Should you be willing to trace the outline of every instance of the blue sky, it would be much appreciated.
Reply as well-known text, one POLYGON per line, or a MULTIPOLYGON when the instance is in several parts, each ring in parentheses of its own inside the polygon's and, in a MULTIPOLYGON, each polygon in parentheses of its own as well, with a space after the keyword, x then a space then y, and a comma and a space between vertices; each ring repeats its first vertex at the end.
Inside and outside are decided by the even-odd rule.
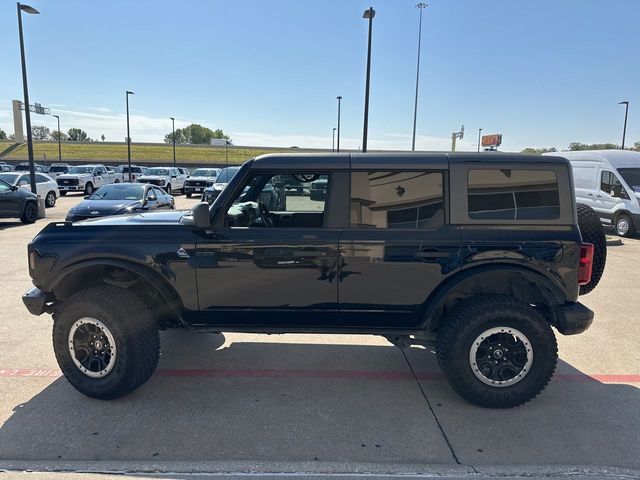
MULTIPOLYGON (((282 146, 331 147, 331 130, 336 124, 336 95, 342 95, 342 147, 359 148, 362 135, 367 28, 362 12, 371 5, 375 8, 370 113, 369 148, 409 149, 411 144, 418 20, 416 1, 302 0, 187 1, 113 0, 102 2, 29 0, 42 14, 24 17, 30 97, 62 115, 62 130, 79 126, 95 138, 105 135, 107 140, 123 141, 126 135, 124 91, 131 89, 132 137, 134 141, 160 141, 171 128, 170 116, 176 116, 176 128, 195 122, 229 133, 236 144, 282 146)), ((639 0, 432 0, 424 11, 417 145, 419 149, 447 149, 451 133, 464 123, 467 134, 460 148, 474 150, 478 130, 504 134, 504 150, 517 150, 529 146, 565 148, 570 141, 620 143, 624 110, 617 102, 631 100, 627 144, 640 140, 640 31, 637 26, 640 10, 639 0)), ((0 3, 0 44, 4 53, 0 73, 0 128, 12 133, 11 100, 22 97, 15 2, 0 3)), ((32 122, 54 127, 54 118, 34 116, 32 122)))

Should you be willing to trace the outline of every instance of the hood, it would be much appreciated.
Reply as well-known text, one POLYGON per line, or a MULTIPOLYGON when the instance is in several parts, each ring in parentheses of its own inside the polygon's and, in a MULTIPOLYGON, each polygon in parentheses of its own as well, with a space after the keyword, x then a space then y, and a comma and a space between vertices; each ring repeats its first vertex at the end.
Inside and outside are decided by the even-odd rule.
POLYGON ((94 176, 90 173, 75 174, 63 173, 65 174, 60 174, 55 177, 58 179, 76 179, 80 177, 89 177, 94 176))
POLYGON ((174 225, 179 224, 181 218, 190 211, 169 210, 160 212, 156 211, 137 214, 123 215, 86 220, 73 224, 80 226, 116 226, 120 225, 124 226, 147 225, 158 225, 165 224, 174 225))
POLYGON ((138 200, 85 200, 72 208, 69 212, 79 215, 90 215, 101 216, 113 214, 127 207, 134 206, 142 206, 142 202, 138 200), (90 212, 100 212, 91 214, 93 213, 90 212))
POLYGON ((192 180, 197 181, 210 181, 208 182, 214 181, 218 177, 212 176, 191 176, 186 179, 190 181, 192 180))
POLYGON ((228 184, 228 182, 224 183, 221 183, 215 182, 214 185, 210 186, 205 189, 205 191, 210 191, 208 192, 215 191, 219 192, 222 191, 228 184))
POLYGON ((170 176, 166 175, 140 175, 137 180, 166 180, 170 176))

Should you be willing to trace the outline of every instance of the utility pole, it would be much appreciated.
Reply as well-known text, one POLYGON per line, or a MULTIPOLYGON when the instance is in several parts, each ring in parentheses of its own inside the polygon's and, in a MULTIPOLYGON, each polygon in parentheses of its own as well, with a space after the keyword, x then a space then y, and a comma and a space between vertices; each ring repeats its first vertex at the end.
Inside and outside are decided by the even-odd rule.
POLYGON ((419 80, 420 64, 421 44, 422 12, 424 8, 428 6, 426 3, 419 2, 416 6, 419 10, 419 30, 418 41, 417 60, 416 79, 415 94, 414 115, 413 124, 412 147, 412 151, 415 151, 416 132, 417 120, 418 98, 419 80))

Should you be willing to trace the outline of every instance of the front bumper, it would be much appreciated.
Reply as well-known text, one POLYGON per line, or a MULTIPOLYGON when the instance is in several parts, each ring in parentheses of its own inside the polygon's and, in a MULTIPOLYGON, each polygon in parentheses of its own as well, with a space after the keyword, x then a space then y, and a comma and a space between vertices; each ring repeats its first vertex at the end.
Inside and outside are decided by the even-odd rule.
POLYGON ((40 315, 44 313, 50 313, 51 309, 47 302, 52 302, 51 295, 35 287, 33 287, 23 294, 22 299, 26 307, 32 315, 40 315))
POLYGON ((572 335, 582 333, 588 329, 593 322, 594 312, 579 302, 569 303, 559 306, 555 308, 556 318, 555 325, 558 331, 564 335, 572 335))

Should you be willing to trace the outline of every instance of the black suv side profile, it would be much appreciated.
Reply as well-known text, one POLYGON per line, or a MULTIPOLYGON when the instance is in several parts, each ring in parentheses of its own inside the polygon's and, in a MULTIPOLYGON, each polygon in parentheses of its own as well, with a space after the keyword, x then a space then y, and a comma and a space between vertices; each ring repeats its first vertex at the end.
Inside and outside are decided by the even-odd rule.
MULTIPOLYGON (((265 155, 246 162, 211 205, 199 203, 189 212, 145 213, 73 223, 51 223, 28 245, 29 271, 35 287, 22 297, 31 314, 53 313, 53 348, 64 375, 79 392, 101 399, 117 398, 141 386, 154 373, 160 353, 159 329, 184 328, 210 332, 309 333, 348 333, 381 335, 400 348, 418 344, 434 346, 440 366, 454 389, 470 402, 487 407, 513 407, 531 399, 544 389, 555 371, 558 353, 552 326, 563 335, 580 334, 590 326, 594 313, 578 302, 578 294, 594 288, 605 264, 593 261, 594 245, 584 242, 578 223, 571 167, 565 158, 483 153, 476 154, 337 154, 265 155), (264 189, 280 183, 283 175, 290 175, 302 188, 303 194, 289 196, 272 211, 261 200, 264 189), (304 192, 321 179, 326 194, 312 198, 304 192)), ((590 236, 604 246, 601 227, 590 236)))

